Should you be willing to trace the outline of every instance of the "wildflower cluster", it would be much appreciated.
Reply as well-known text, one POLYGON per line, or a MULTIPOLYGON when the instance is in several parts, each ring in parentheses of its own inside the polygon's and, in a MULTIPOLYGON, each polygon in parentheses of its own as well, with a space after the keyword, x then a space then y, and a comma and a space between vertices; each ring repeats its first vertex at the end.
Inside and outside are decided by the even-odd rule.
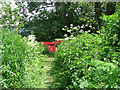
POLYGON ((85 32, 91 32, 91 29, 95 29, 96 28, 91 25, 85 24, 87 25, 82 24, 81 26, 77 25, 79 26, 75 26, 72 24, 70 24, 70 28, 69 29, 66 25, 63 29, 62 27, 62 30, 68 32, 66 33, 70 33, 70 36, 69 36, 66 34, 64 34, 65 39, 71 39, 76 37, 77 35, 82 33, 86 27, 90 28, 85 32))
POLYGON ((34 40, 36 39, 35 35, 29 35, 28 38, 29 42, 30 40, 29 44, 34 45, 38 44, 37 41, 34 40))

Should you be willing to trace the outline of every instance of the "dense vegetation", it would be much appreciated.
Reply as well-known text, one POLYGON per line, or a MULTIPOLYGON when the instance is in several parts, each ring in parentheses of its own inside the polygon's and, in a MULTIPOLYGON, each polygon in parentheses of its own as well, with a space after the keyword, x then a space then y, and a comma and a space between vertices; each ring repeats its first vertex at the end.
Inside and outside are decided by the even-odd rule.
POLYGON ((2 87, 5 88, 10 88, 8 87, 15 88, 22 88, 31 87, 35 87, 35 86, 40 84, 40 80, 39 82, 36 82, 37 79, 39 79, 42 72, 41 65, 42 67, 42 61, 40 57, 40 55, 38 55, 39 50, 39 45, 32 42, 32 43, 26 39, 25 38, 23 39, 21 35, 19 35, 15 32, 8 31, 6 30, 2 30, 2 65, 0 69, 2 70, 2 78, 1 76, 2 83, 2 87), (32 45, 33 44, 35 45, 32 45))
POLYGON ((53 74, 55 78, 55 82, 54 82, 56 87, 71 88, 119 88, 120 77, 119 72, 120 74, 120 42, 119 33, 120 28, 119 23, 120 18, 119 13, 120 10, 118 9, 117 9, 115 14, 109 16, 103 15, 101 18, 105 21, 104 24, 104 25, 100 31, 98 31, 99 35, 97 34, 88 34, 88 32, 82 32, 81 30, 81 35, 78 35, 75 40, 67 41, 62 43, 59 48, 57 52, 56 51, 56 56, 55 60, 53 64, 53 70, 54 70, 53 74))
POLYGON ((84 87, 91 88, 102 88, 100 87, 107 88, 114 88, 118 87, 120 79, 118 79, 119 77, 120 68, 119 63, 120 53, 115 51, 115 48, 111 48, 111 46, 107 46, 102 44, 103 42, 101 38, 97 35, 94 36, 85 32, 85 33, 83 32, 81 36, 76 37, 76 39, 74 40, 63 42, 56 53, 56 57, 53 66, 53 71, 54 69, 53 75, 54 73, 56 87, 73 88, 86 88, 84 87))
MULTIPOLYGON (((0 30, 2 35, 1 38, 1 47, 2 51, 1 56, 1 61, 2 65, 0 67, 1 74, 2 76, 0 78, 1 81, 0 82, 2 86, 2 88, 21 88, 34 87, 39 87, 40 82, 40 78, 42 71, 42 60, 39 53, 40 53, 40 48, 38 42, 35 42, 35 38, 31 36, 29 36, 27 40, 27 38, 23 38, 21 35, 20 36, 16 30, 20 26, 21 28, 21 24, 18 24, 16 25, 17 22, 19 22, 19 18, 10 19, 10 17, 13 17, 13 14, 7 11, 11 10, 11 8, 6 7, 6 5, 3 8, 4 12, 8 14, 3 14, 3 17, 7 17, 2 19, 3 26, 2 27, 0 30), (9 19, 9 22, 5 22, 8 21, 9 19), (18 21, 15 23, 13 22, 18 21)), ((14 17, 18 16, 18 9, 16 8, 13 13, 14 13, 14 17)), ((6 4, 8 5, 10 5, 11 4, 6 4)))
MULTIPOLYGON (((2 85, 2 89, 5 88, 37 88, 44 87, 40 85, 50 86, 41 80, 47 81, 43 77, 48 73, 47 71, 50 67, 48 66, 52 65, 51 74, 54 78, 50 81, 54 81, 52 85, 53 88, 64 88, 68 89, 75 88, 120 88, 120 28, 120 2, 108 2, 103 3, 99 2, 86 2, 88 3, 82 2, 80 3, 76 2, 72 3, 73 2, 54 2, 50 1, 50 3, 46 2, 31 2, 7 3, 3 3, 0 7, 2 15, 0 15, 1 23, 0 29, 1 39, 0 48, 1 58, 0 75, 1 73, 0 80, 0 84, 2 85), (47 48, 40 46, 38 41, 55 41, 56 38, 62 39, 63 41, 57 49, 55 53, 51 54, 47 48), (48 10, 47 6, 50 6, 54 9, 48 10), (55 55, 55 56, 48 58, 49 55, 55 55), (21 32, 25 30, 26 32, 21 32), (31 33, 26 33, 27 31, 31 33), (49 59, 51 61, 49 64, 49 59), (111 8, 108 7, 111 6, 111 8)), ((51 79, 51 77, 47 77, 47 78, 51 79)))

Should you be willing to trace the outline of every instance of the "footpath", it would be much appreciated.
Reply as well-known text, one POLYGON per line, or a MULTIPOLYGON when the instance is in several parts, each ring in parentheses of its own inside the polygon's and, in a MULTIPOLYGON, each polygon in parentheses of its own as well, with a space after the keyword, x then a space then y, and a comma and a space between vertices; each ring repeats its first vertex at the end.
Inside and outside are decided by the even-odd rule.
POLYGON ((41 78, 41 83, 40 88, 52 88, 52 84, 53 80, 52 76, 50 75, 52 66, 52 63, 54 59, 53 57, 47 56, 47 58, 44 58, 43 63, 43 72, 41 78))

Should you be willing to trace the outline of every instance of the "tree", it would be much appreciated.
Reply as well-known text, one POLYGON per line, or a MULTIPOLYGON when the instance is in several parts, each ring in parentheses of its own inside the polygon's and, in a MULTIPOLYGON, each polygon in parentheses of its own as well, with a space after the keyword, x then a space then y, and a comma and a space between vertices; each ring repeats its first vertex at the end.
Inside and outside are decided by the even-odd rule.
MULTIPOLYGON (((37 2, 30 2, 26 8, 28 9, 29 15, 24 12, 24 13, 25 28, 32 31, 36 36, 38 41, 52 41, 56 38, 64 38, 65 31, 62 31, 62 29, 65 25, 66 26, 70 28, 70 24, 72 24, 75 26, 83 26, 82 30, 86 31, 90 30, 91 32, 89 33, 97 33, 96 31, 100 30, 100 26, 102 25, 102 20, 98 17, 100 17, 102 13, 107 13, 109 12, 107 8, 109 5, 109 3, 91 2, 86 2, 88 3, 82 2, 80 3, 76 2, 72 3, 72 2, 37 2), (52 10, 48 10, 48 6, 50 8, 52 8, 52 10), (25 18, 28 18, 27 21, 25 18), (36 13, 38 14, 35 14, 36 13)), ((110 8, 111 13, 108 14, 110 14, 114 13, 114 9, 112 8, 110 8)), ((115 4, 111 3, 113 4, 111 5, 117 5, 115 4)))

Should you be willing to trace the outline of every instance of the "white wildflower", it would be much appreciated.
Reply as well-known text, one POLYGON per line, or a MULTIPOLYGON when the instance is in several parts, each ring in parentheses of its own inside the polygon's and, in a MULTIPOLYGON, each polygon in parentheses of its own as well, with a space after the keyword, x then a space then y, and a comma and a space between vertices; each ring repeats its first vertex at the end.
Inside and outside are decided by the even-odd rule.
POLYGON ((65 30, 63 27, 62 30, 65 30))
POLYGON ((67 30, 67 32, 71 32, 71 30, 67 30))
POLYGON ((75 29, 77 29, 77 27, 72 28, 75 29))
POLYGON ((3 25, 0 25, 0 27, 1 29, 3 25))
POLYGON ((12 5, 11 3, 10 6, 11 6, 11 10, 13 10, 19 7, 16 5, 14 0, 11 0, 12 5))
POLYGON ((9 23, 9 20, 5 21, 8 23, 9 23))
POLYGON ((74 36, 72 39, 76 39, 74 36))
POLYGON ((11 24, 11 26, 14 26, 14 24, 11 24))
POLYGON ((28 40, 35 41, 36 38, 35 35, 29 35, 28 38, 28 40))
POLYGON ((0 14, 0 18, 2 18, 2 14, 0 14))
POLYGON ((82 28, 79 32, 83 32, 82 28))
POLYGON ((73 35, 70 36, 73 37, 73 35))
POLYGON ((23 14, 20 14, 20 16, 23 16, 23 14))
POLYGON ((73 26, 73 24, 70 24, 70 26, 73 26))
POLYGON ((69 38, 70 37, 66 37, 65 40, 68 40, 69 38))
POLYGON ((28 3, 26 2, 24 2, 24 4, 27 8, 28 3))
POLYGON ((32 13, 35 13, 35 11, 32 11, 32 13))
POLYGON ((12 20, 16 19, 15 18, 12 14, 12 20))
POLYGON ((0 9, 2 6, 2 4, 0 4, 0 9))
POLYGON ((64 34, 65 37, 67 37, 67 34, 64 34))
POLYGON ((103 59, 106 60, 106 58, 103 59))
POLYGON ((68 14, 65 15, 68 16, 68 14))
POLYGON ((36 44, 39 42, 35 41, 36 44))
POLYGON ((91 25, 88 27, 93 27, 91 25))
POLYGON ((83 26, 80 27, 83 28, 83 26))
POLYGON ((31 22, 33 18, 30 18, 30 20, 31 22))
POLYGON ((2 15, 5 15, 5 12, 2 12, 2 15))
POLYGON ((87 31, 90 32, 90 30, 87 31))
POLYGON ((20 22, 16 22, 16 25, 20 24, 18 23, 20 22))
POLYGON ((79 24, 77 27, 80 28, 79 24))

